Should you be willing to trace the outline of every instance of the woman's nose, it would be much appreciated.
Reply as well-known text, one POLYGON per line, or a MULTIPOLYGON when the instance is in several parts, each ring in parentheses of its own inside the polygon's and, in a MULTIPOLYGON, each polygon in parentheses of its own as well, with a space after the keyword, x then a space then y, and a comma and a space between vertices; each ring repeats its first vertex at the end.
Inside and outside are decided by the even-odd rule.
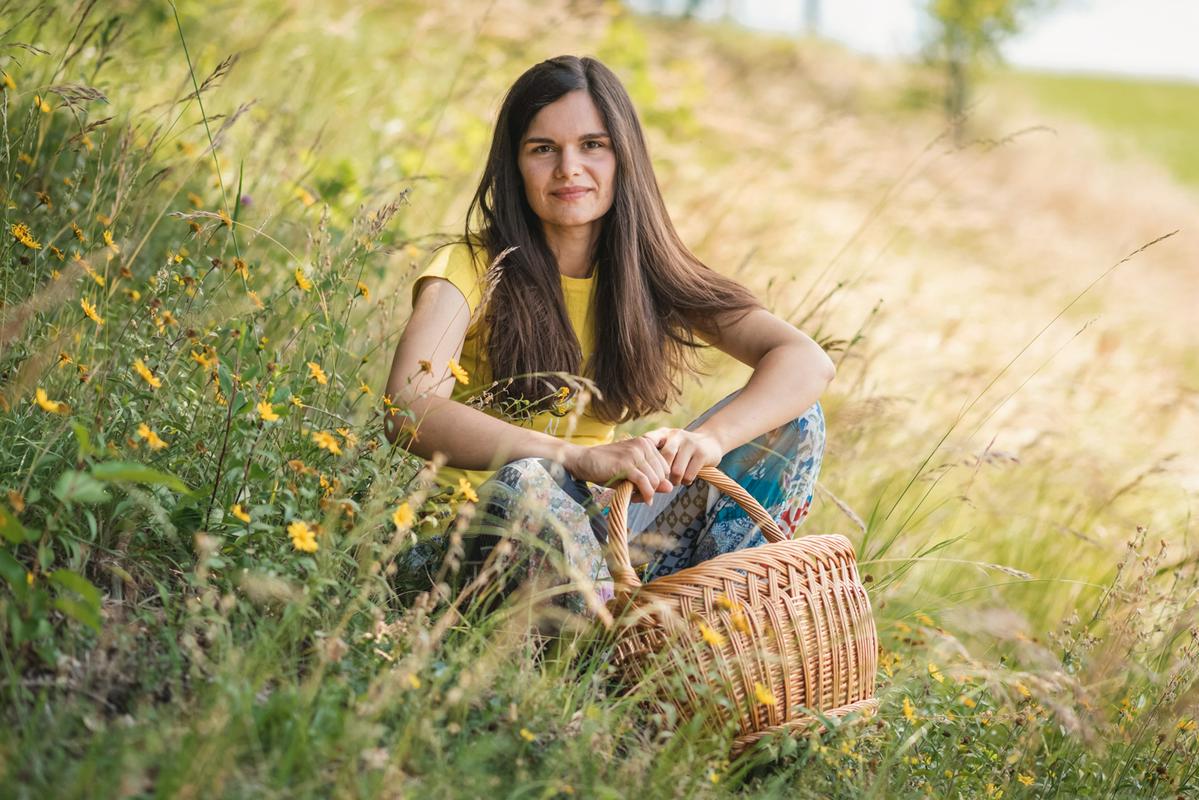
POLYGON ((580 158, 569 148, 564 148, 557 164, 557 177, 562 178, 567 178, 580 172, 580 158))

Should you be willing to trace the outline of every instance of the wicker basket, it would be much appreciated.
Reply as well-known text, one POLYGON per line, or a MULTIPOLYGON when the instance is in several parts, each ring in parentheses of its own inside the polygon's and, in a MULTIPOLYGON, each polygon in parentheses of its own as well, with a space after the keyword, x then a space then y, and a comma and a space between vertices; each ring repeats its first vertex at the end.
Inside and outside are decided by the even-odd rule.
POLYGON ((873 709, 877 659, 877 634, 867 595, 859 577, 851 542, 837 534, 788 539, 758 502, 736 482, 712 466, 700 470, 699 476, 733 498, 763 530, 768 544, 723 555, 642 585, 631 565, 628 547, 627 511, 633 485, 621 483, 610 508, 607 559, 617 595, 608 605, 617 619, 613 663, 626 686, 648 678, 659 681, 674 675, 684 691, 673 690, 663 706, 673 705, 685 719, 707 708, 710 722, 722 727, 735 722, 734 756, 765 735, 782 730, 800 731, 816 720, 805 709, 833 718, 858 710, 873 709))

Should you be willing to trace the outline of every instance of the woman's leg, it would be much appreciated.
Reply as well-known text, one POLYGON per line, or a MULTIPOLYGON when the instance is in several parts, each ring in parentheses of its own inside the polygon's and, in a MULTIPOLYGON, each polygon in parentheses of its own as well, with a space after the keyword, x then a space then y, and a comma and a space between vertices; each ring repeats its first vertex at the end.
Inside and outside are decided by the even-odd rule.
POLYGON ((468 569, 478 569, 502 540, 513 549, 506 559, 507 593, 529 579, 535 579, 549 587, 563 587, 573 584, 572 589, 555 595, 554 602, 568 611, 593 617, 595 602, 603 603, 612 596, 612 586, 602 549, 606 534, 603 519, 584 483, 574 479, 561 466, 547 459, 525 458, 505 464, 480 486, 476 515, 466 530, 468 569))
MULTIPOLYGON (((645 580, 669 574, 722 554, 766 543, 763 533, 731 498, 718 492, 700 479, 691 484, 657 496, 652 504, 634 506, 629 515, 630 542, 650 562, 645 580), (668 550, 662 546, 662 541, 674 542, 668 550)), ((785 533, 790 535, 808 514, 823 455, 826 430, 822 407, 816 402, 796 418, 725 454, 718 468, 743 487, 771 514, 785 533)), ((692 430, 739 393, 734 391, 686 427, 692 430)))

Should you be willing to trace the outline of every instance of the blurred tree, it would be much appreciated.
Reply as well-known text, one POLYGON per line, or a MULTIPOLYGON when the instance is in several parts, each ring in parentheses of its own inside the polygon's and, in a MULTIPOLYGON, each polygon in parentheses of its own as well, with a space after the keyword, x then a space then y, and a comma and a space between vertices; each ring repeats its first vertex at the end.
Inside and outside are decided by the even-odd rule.
POLYGON ((960 143, 964 127, 964 113, 969 94, 971 72, 982 58, 1001 59, 999 44, 1022 29, 1031 17, 1053 5, 1057 0, 926 0, 926 9, 933 23, 927 49, 933 58, 943 64, 946 71, 945 110, 953 126, 955 141, 960 143))

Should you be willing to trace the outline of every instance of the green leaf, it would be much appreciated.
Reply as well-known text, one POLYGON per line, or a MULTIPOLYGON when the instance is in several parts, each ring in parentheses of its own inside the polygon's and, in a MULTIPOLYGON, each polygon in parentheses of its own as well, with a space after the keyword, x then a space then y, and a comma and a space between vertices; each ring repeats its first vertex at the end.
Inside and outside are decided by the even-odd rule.
POLYGON ((6 508, 0 506, 0 535, 12 544, 19 544, 25 541, 37 538, 37 534, 29 532, 6 508))
POLYGON ((109 500, 109 495, 103 484, 88 474, 76 471, 67 471, 61 475, 53 491, 56 497, 65 504, 69 506, 74 503, 99 503, 109 500))
POLYGON ((59 596, 54 599, 53 606, 68 616, 92 628, 98 632, 100 628, 100 617, 98 608, 94 608, 85 603, 70 597, 59 596))
POLYGON ((95 454, 95 450, 91 443, 90 434, 84 425, 76 421, 72 421, 72 425, 78 444, 78 460, 81 461, 90 456, 95 454))
POLYGON ((49 580, 53 583, 77 594, 86 602, 98 609, 100 604, 101 595, 99 589, 92 584, 85 578, 77 573, 64 569, 58 569, 48 575, 49 580))
POLYGON ((26 585, 26 569, 6 550, 0 548, 0 575, 12 586, 14 590, 23 589, 26 585))
POLYGON ((93 477, 103 481, 124 481, 142 484, 164 485, 173 490, 182 494, 191 494, 191 491, 184 482, 172 474, 135 462, 119 462, 114 461, 97 464, 93 467, 91 473, 93 477))

